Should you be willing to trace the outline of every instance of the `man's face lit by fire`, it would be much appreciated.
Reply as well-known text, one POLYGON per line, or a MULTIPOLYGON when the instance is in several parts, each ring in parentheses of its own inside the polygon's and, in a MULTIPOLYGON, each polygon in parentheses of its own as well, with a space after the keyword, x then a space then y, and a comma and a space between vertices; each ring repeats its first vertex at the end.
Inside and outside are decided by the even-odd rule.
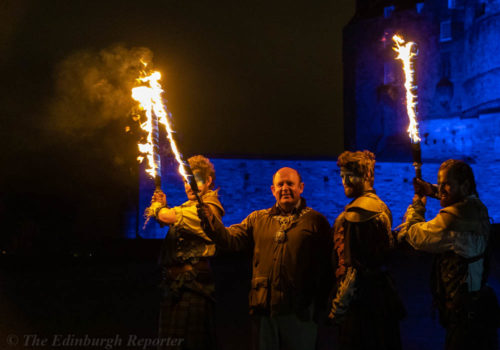
POLYGON ((467 195, 468 183, 460 184, 452 175, 448 169, 443 169, 438 172, 438 194, 440 199, 440 203, 442 207, 446 207, 458 202, 464 199, 467 195))
POLYGON ((281 168, 275 175, 273 181, 273 185, 271 186, 271 190, 279 205, 282 209, 286 211, 290 211, 299 203, 300 199, 300 195, 302 194, 304 187, 304 183, 301 182, 299 177, 297 173, 294 169, 290 168, 281 168))
MULTIPOLYGON (((198 187, 200 197, 207 193, 209 190, 212 183, 212 178, 208 175, 208 179, 204 179, 200 174, 199 172, 194 172, 194 177, 198 187)), ((187 195, 188 200, 196 200, 196 196, 191 187, 190 184, 185 181, 184 183, 186 195, 187 195)))
POLYGON ((364 189, 363 177, 344 167, 341 167, 340 176, 341 176, 345 194, 349 198, 355 198, 359 196, 363 193, 364 189))

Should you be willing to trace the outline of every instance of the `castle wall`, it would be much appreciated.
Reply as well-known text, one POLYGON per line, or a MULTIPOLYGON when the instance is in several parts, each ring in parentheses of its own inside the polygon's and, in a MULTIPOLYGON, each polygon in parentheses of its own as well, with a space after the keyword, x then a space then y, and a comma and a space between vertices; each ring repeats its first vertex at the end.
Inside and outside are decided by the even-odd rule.
POLYGON ((382 12, 367 18, 357 15, 344 30, 344 42, 345 98, 346 149, 369 149, 386 159, 406 159, 410 156, 408 137, 406 133, 408 122, 405 104, 404 78, 401 71, 401 63, 395 60, 395 54, 383 49, 380 40, 385 34, 386 45, 392 46, 391 35, 399 32, 404 38, 418 43, 420 51, 416 61, 418 92, 418 115, 423 143, 424 157, 437 161, 453 157, 468 159, 474 162, 486 162, 500 158, 499 130, 500 105, 500 0, 483 1, 475 0, 456 1, 456 8, 449 9, 447 1, 426 1, 420 12, 416 8, 398 9, 398 1, 394 1, 395 11, 385 18, 382 12), (441 37, 443 25, 451 20, 449 41, 441 37))
MULTIPOLYGON (((276 203, 270 189, 273 174, 281 167, 288 166, 299 170, 305 184, 303 196, 309 206, 323 213, 332 225, 349 201, 345 196, 335 159, 325 160, 221 159, 211 159, 216 169, 216 186, 219 190, 219 197, 226 211, 223 221, 226 226, 240 222, 254 210, 270 207, 276 203)), ((386 202, 393 214, 393 227, 398 226, 402 221, 403 216, 413 197, 412 177, 416 176, 411 162, 385 162, 377 161, 375 168, 375 188, 379 196, 386 202)), ((492 161, 486 165, 472 164, 476 179, 479 195, 489 209, 489 213, 495 222, 500 222, 500 204, 496 188, 500 180, 500 163, 492 161)), ((171 206, 182 204, 186 199, 181 178, 174 164, 169 165, 165 164, 163 173, 165 178, 163 189, 171 206)), ((143 231, 143 218, 139 216, 140 221, 138 235, 144 238, 164 238, 168 227, 161 228, 153 219, 143 231)), ((141 197, 140 202, 141 214, 149 202, 154 189, 153 181, 144 176, 141 181, 141 197)), ((436 183, 439 163, 430 163, 423 160, 422 173, 425 180, 436 183)), ((430 199, 428 203, 426 217, 431 219, 440 209, 439 201, 430 199)), ((136 236, 136 225, 131 225, 127 231, 127 237, 132 238, 136 236)), ((427 149, 423 147, 423 155, 427 155, 427 149)), ((451 157, 447 156, 443 160, 451 157)))
POLYGON ((494 113, 480 115, 475 118, 467 118, 463 119, 459 117, 427 120, 426 122, 421 124, 422 140, 422 152, 424 159, 436 161, 442 161, 449 158, 457 158, 467 160, 472 163, 483 164, 500 161, 500 113, 494 113))
POLYGON ((500 13, 494 14, 486 14, 476 19, 476 20, 466 32, 465 45, 465 54, 462 58, 465 69, 463 86, 464 90, 463 109, 468 114, 475 114, 478 110, 486 108, 496 108, 500 107, 500 91, 498 87, 500 79, 500 13))
POLYGON ((413 10, 395 13, 389 18, 371 18, 354 21, 344 29, 344 59, 345 149, 368 149, 380 155, 384 155, 405 149, 406 153, 410 153, 406 131, 409 123, 406 112, 404 82, 401 62, 395 59, 392 37, 396 33, 402 35, 406 40, 418 42, 420 51, 416 65, 419 90, 419 114, 428 115, 436 110, 434 106, 434 89, 427 89, 426 86, 435 86, 439 80, 438 68, 439 54, 435 42, 435 25, 425 17, 417 14, 413 10))

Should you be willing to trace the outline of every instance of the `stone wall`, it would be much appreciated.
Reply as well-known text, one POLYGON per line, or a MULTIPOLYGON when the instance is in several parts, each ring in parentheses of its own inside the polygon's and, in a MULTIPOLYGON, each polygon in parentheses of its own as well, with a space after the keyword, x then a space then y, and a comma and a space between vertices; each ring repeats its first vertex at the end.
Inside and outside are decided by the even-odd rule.
POLYGON ((462 159, 479 164, 483 167, 489 167, 489 163, 495 163, 500 161, 500 113, 493 113, 480 115, 475 118, 462 118, 458 117, 442 119, 433 119, 421 124, 421 129, 423 138, 422 143, 422 149, 424 158, 430 159, 436 161, 443 160, 450 157, 462 159))
POLYGON ((477 162, 486 162, 500 158, 500 153, 495 146, 500 135, 497 119, 500 114, 500 40, 500 1, 470 1, 456 2, 456 8, 449 9, 446 1, 425 1, 422 9, 418 12, 417 7, 398 10, 397 1, 395 11, 385 18, 381 12, 368 18, 356 16, 344 30, 345 113, 346 149, 369 149, 389 160, 408 159, 409 153, 407 137, 404 130, 408 124, 400 63, 395 62, 394 54, 386 50, 393 33, 400 33, 408 40, 418 43, 420 51, 415 63, 418 88, 418 108, 421 133, 424 137, 424 157, 439 161, 449 158, 462 158, 477 162), (442 24, 451 20, 450 40, 440 40, 442 24))
MULTIPOLYGON (((212 159, 217 173, 216 185, 219 189, 220 198, 226 210, 226 216, 222 219, 226 225, 238 223, 254 210, 272 206, 275 202, 270 189, 273 173, 281 167, 289 166, 299 170, 305 183, 304 195, 308 205, 324 214, 332 224, 349 200, 345 197, 335 160, 278 160, 212 159)), ((414 176, 414 170, 410 163, 377 162, 375 169, 375 187, 379 196, 388 204, 393 214, 393 228, 401 223, 403 215, 413 196, 413 189, 411 181, 414 176)), ((497 199, 500 195, 498 184, 500 182, 499 173, 500 163, 495 163, 488 167, 472 164, 476 176, 479 194, 489 209, 490 215, 496 222, 500 222, 500 204, 497 199)), ((166 172, 164 187, 170 206, 182 204, 186 199, 182 182, 174 167, 170 167, 166 172)), ((139 206, 141 214, 148 204, 154 189, 152 181, 144 177, 142 181, 139 206)), ((165 236, 166 228, 160 228, 157 223, 151 222, 145 230, 139 229, 139 236, 146 238, 161 238, 165 236)), ((424 163, 422 170, 424 178, 431 182, 436 182, 439 163, 424 163)), ((129 216, 129 227, 125 235, 130 238, 136 237, 135 225, 136 213, 131 212, 129 216)), ((429 200, 427 217, 432 218, 439 210, 438 200, 429 200)), ((140 215, 139 228, 144 224, 140 215)))

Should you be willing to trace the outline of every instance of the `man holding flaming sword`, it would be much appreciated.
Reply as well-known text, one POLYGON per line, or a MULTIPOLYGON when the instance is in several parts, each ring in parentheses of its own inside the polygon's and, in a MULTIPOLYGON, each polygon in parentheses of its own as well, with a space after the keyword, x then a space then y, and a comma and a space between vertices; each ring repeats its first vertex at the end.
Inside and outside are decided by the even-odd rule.
POLYGON ((205 157, 198 155, 188 159, 199 193, 195 194, 189 183, 185 182, 185 190, 188 201, 181 205, 171 208, 167 207, 165 194, 160 190, 155 191, 148 211, 160 224, 171 226, 163 244, 159 262, 162 268, 163 276, 162 284, 164 296, 161 304, 159 326, 159 337, 183 340, 177 349, 195 350, 216 349, 215 336, 214 313, 214 282, 208 258, 214 257, 216 247, 210 238, 203 232, 197 212, 198 195, 220 221, 225 212, 218 198, 217 191, 214 191, 215 171, 212 163, 205 157))
POLYGON ((431 288, 434 299, 434 304, 438 309, 441 323, 446 330, 445 350, 475 349, 484 350, 498 349, 497 333, 500 317, 498 303, 493 289, 487 286, 489 259, 490 222, 487 209, 478 197, 474 175, 471 167, 463 161, 451 159, 442 163, 439 169, 437 190, 430 184, 418 179, 414 180, 415 196, 405 215, 405 220, 398 235, 398 241, 406 240, 414 249, 436 254, 431 277, 431 288), (436 197, 436 193, 442 208, 435 218, 426 222, 425 217, 426 196, 436 197))

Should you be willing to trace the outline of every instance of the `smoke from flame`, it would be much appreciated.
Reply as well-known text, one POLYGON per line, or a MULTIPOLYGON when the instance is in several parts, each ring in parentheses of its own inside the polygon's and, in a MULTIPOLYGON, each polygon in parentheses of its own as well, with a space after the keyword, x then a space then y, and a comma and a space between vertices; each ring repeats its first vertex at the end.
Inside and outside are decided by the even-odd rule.
POLYGON ((414 78, 415 72, 412 61, 417 54, 412 50, 415 44, 414 42, 405 42, 405 40, 398 35, 394 35, 392 38, 395 44, 394 50, 398 53, 397 59, 401 60, 403 64, 403 69, 405 77, 405 81, 404 84, 406 92, 406 102, 407 112, 410 123, 407 131, 413 143, 417 143, 421 141, 419 134, 418 127, 416 107, 417 107, 417 97, 414 91, 417 87, 414 82, 414 78))
POLYGON ((48 106, 49 121, 47 129, 75 141, 94 136, 113 123, 126 124, 124 117, 129 114, 134 105, 130 98, 130 90, 133 86, 136 78, 144 68, 141 59, 145 62, 152 62, 152 52, 146 48, 128 48, 118 45, 113 46, 99 51, 89 50, 76 52, 64 59, 57 67, 55 78, 55 89, 52 100, 48 106))

